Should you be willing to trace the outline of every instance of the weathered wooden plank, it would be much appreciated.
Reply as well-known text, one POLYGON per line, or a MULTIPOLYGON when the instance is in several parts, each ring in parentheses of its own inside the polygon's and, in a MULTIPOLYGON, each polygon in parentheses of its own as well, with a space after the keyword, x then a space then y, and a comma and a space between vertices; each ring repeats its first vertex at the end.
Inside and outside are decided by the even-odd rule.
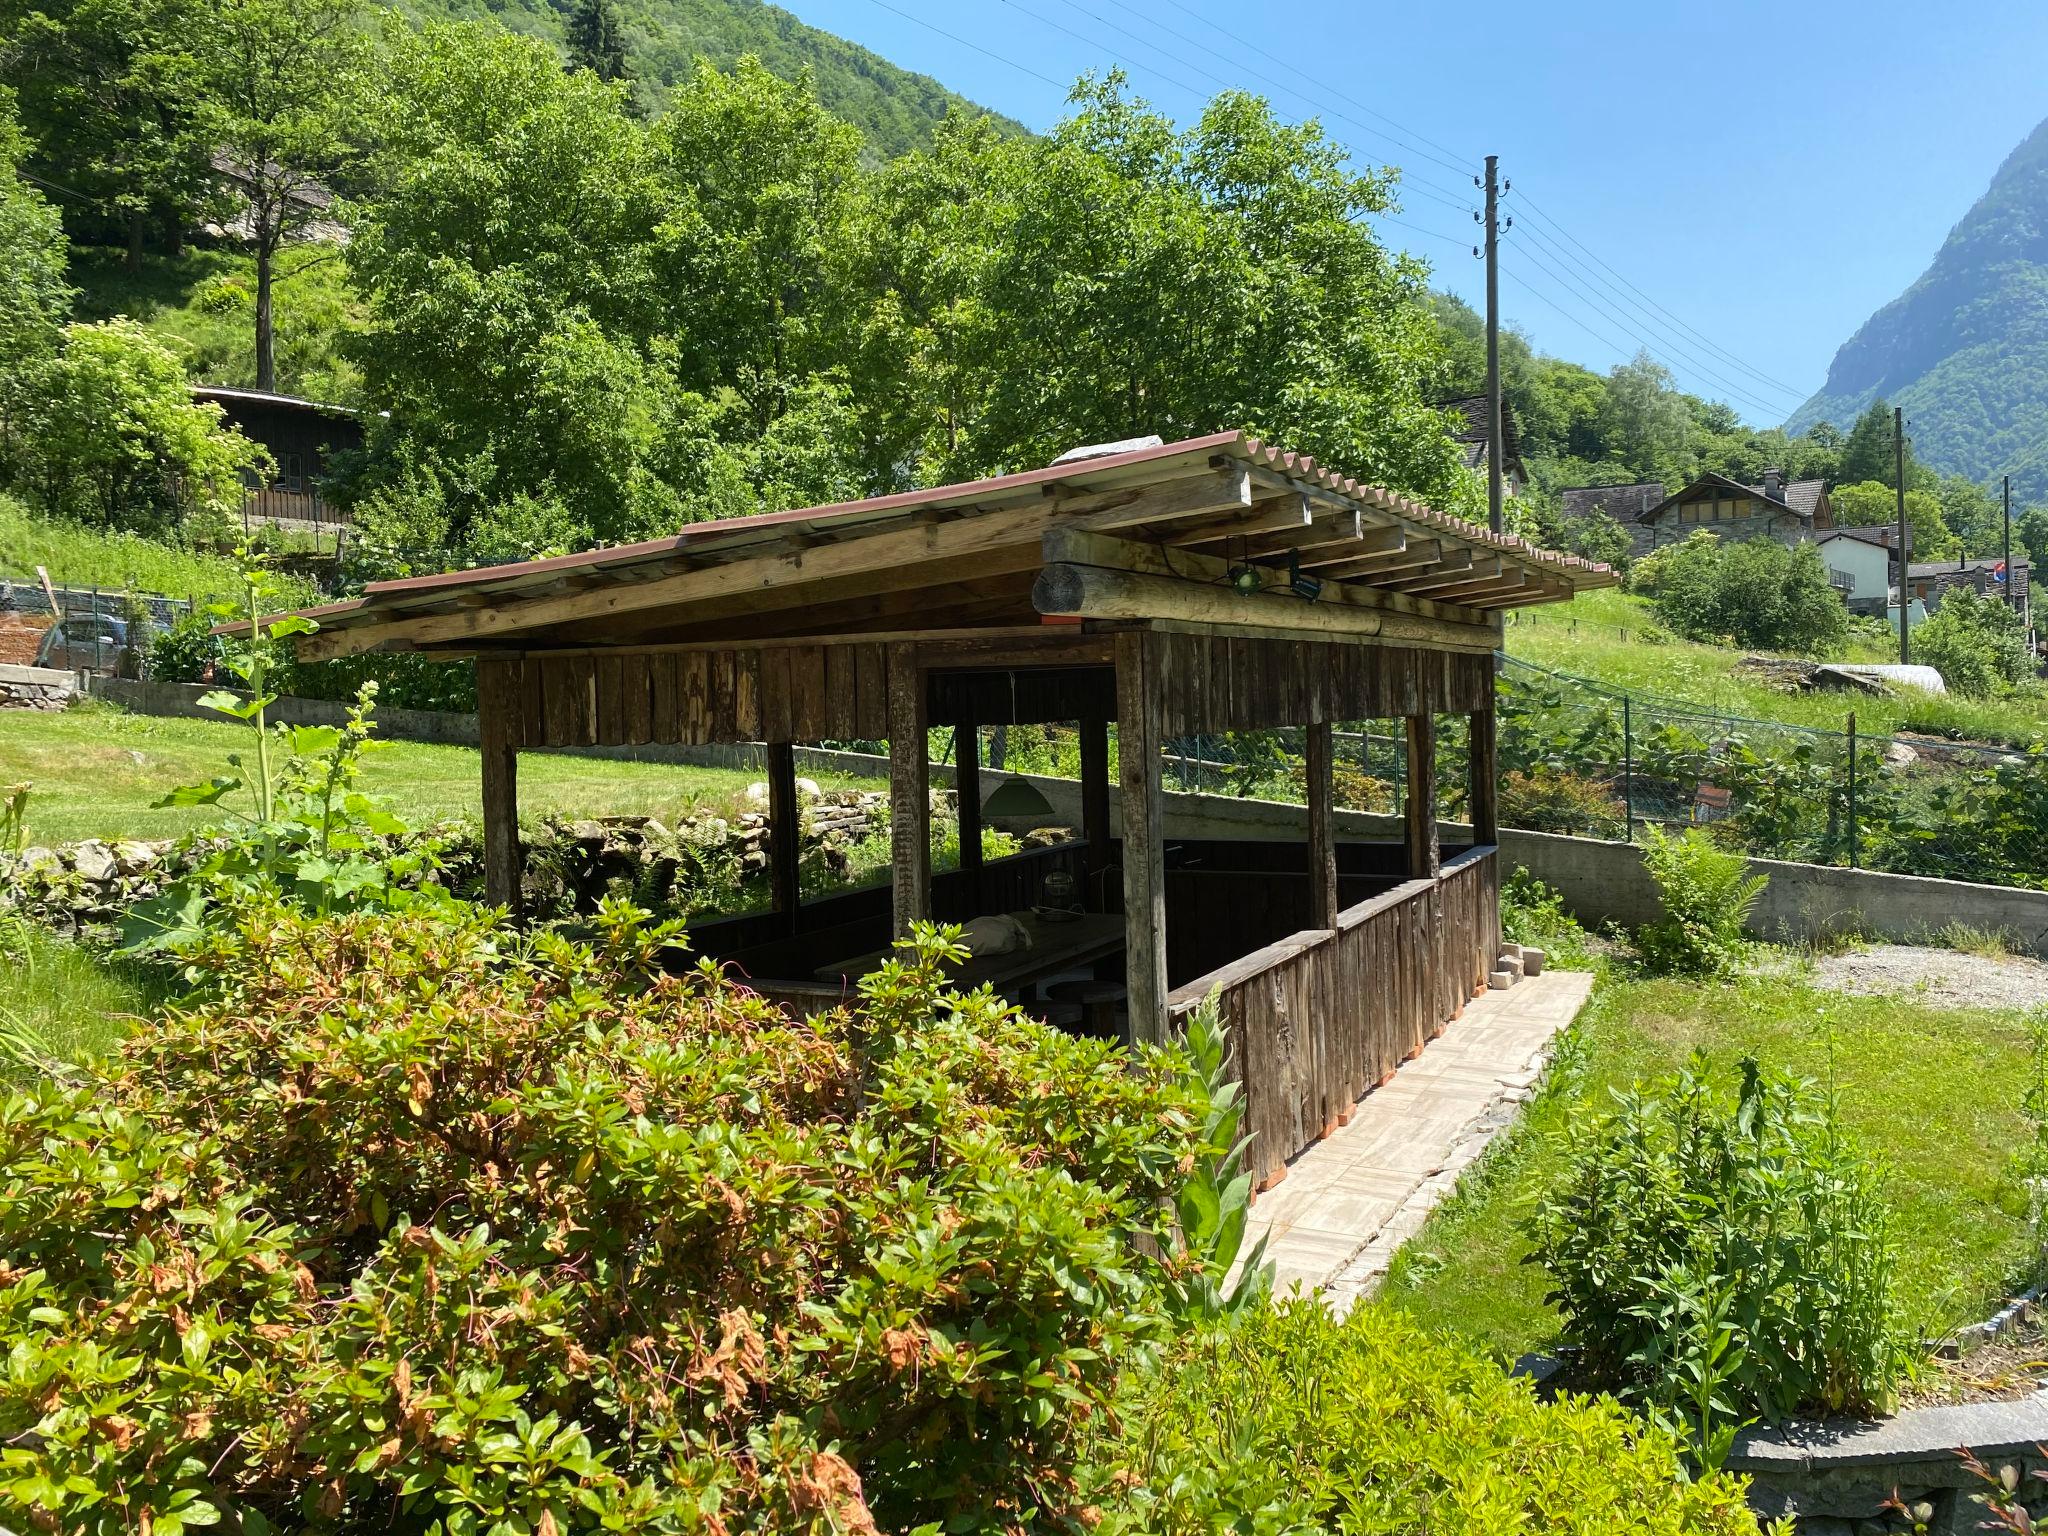
POLYGON ((477 663, 478 714, 480 739, 485 889, 486 903, 516 911, 519 903, 521 857, 518 836, 517 751, 524 734, 522 722, 522 683, 516 663, 483 659, 477 663))
POLYGON ((650 740, 652 733, 652 658, 642 653, 627 653, 621 656, 621 678, 623 693, 623 739, 630 744, 644 744, 650 740))
POLYGON ((1305 754, 1305 792, 1308 820, 1309 923, 1314 928, 1331 928, 1336 925, 1339 908, 1338 901, 1334 813, 1332 734, 1330 724, 1323 722, 1306 727, 1305 754))
POLYGON ((1127 968, 1127 1010, 1135 1040, 1163 1044, 1167 1035, 1164 837, 1160 768, 1162 733, 1154 638, 1143 631, 1128 631, 1117 636, 1117 690, 1127 968))
POLYGON ((658 653, 650 656, 649 694, 650 700, 649 736, 653 742, 672 743, 677 740, 678 704, 678 657, 673 653, 658 653))
POLYGON ((679 659, 678 692, 679 732, 686 743, 703 744, 712 741, 710 695, 711 653, 684 653, 679 659))
POLYGON ((830 735, 827 723, 825 662, 824 647, 808 646, 788 651, 791 689, 790 714, 790 740, 815 741, 830 735))
POLYGON ((752 739, 753 731, 740 729, 738 714, 738 694, 741 659, 738 653, 727 650, 707 653, 705 734, 711 742, 735 742, 752 739))
POLYGON ((530 748, 545 746, 545 699, 543 678, 544 666, 531 658, 516 664, 519 668, 522 705, 522 725, 521 745, 530 748))
POLYGON ((760 663, 760 651, 734 653, 733 718, 732 732, 734 739, 742 741, 758 740, 762 738, 760 663))
POLYGON ((863 644, 855 647, 856 726, 853 734, 863 740, 879 740, 886 737, 888 728, 887 660, 885 648, 879 644, 863 644))
POLYGON ((856 658, 854 648, 843 643, 824 647, 825 728, 822 735, 836 741, 848 741, 858 737, 857 712, 856 658))
POLYGON ((792 652, 785 648, 776 648, 759 652, 761 729, 764 740, 794 741, 792 662, 792 652))
POLYGON ((908 936, 914 923, 928 919, 930 912, 930 840, 925 676, 906 649, 892 648, 888 695, 889 722, 892 871, 892 931, 898 939, 908 936))
POLYGON ((597 743, 605 745, 618 745, 624 742, 624 720, 623 657, 617 652, 601 653, 596 659, 597 743))

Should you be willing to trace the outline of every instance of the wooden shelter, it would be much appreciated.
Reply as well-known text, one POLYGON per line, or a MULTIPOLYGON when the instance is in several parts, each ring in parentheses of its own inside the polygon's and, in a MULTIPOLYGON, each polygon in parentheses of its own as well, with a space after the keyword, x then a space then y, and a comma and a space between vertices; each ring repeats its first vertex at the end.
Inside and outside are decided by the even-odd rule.
POLYGON ((1041 950, 977 960, 967 973, 1036 1006, 1034 966, 1096 972, 1096 996, 1120 989, 1130 1036, 1165 1039, 1175 1017, 1218 989, 1234 1026, 1258 1171, 1269 1178, 1464 1006, 1492 968, 1499 944, 1495 857, 1493 661, 1505 608, 1558 601, 1616 579, 1606 567, 1497 535, 1237 433, 1082 451, 1041 470, 835 506, 692 525, 671 538, 573 556, 371 585, 363 599, 309 611, 322 627, 297 643, 306 660, 391 649, 477 658, 488 894, 508 906, 519 899, 516 773, 521 750, 595 745, 767 743, 773 911, 693 925, 693 942, 787 1002, 833 999, 914 921, 1014 912, 1041 950), (1161 755, 1178 738, 1270 728, 1298 728, 1306 761, 1307 838, 1248 843, 1169 837, 1161 755), (893 869, 889 886, 800 901, 795 743, 888 741, 893 869), (979 726, 1070 722, 1080 743, 1080 838, 993 862, 981 860, 979 726), (1340 840, 1332 801, 1333 724, 1399 719, 1408 791, 1402 838, 1340 840), (1468 719, 1471 845, 1443 850, 1435 810, 1437 721, 1468 719), (933 875, 927 733, 955 727, 961 858, 959 869, 933 875), (1057 924, 1036 911, 1053 870, 1083 913, 1057 924))

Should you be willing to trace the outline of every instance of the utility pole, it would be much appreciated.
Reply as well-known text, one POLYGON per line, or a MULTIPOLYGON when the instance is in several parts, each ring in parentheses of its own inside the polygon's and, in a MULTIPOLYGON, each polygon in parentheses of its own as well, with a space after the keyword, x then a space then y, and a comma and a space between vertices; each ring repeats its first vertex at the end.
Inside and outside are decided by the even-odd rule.
POLYGON ((1498 217, 1497 155, 1488 154, 1485 160, 1484 189, 1487 401, 1489 526, 1495 535, 1504 532, 1503 460, 1504 456, 1502 391, 1499 362, 1498 217))
POLYGON ((2003 533, 2002 550, 2002 570, 2008 608, 2016 608, 2015 583, 2011 560, 2011 529, 2010 478, 2007 474, 2002 480, 2003 533))
POLYGON ((1909 572, 1910 564, 1904 471, 1904 430, 1903 409, 1895 406, 1894 417, 1897 535, 1899 552, 1899 592, 1898 615, 1899 657, 1901 666, 1910 663, 1908 611, 1910 600, 1909 572))

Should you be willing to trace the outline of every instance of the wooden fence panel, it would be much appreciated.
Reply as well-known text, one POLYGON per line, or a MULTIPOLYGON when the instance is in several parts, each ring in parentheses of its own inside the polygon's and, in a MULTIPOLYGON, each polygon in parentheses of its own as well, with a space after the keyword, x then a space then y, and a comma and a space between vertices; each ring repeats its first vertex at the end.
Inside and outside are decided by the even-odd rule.
POLYGON ((1213 991, 1219 996, 1244 1092, 1248 1167, 1261 1187, 1273 1181, 1289 1161, 1346 1116, 1362 1094, 1380 1083, 1462 1011, 1498 948, 1498 875, 1495 849, 1481 846, 1449 860, 1436 880, 1412 880, 1341 913, 1335 929, 1303 930, 1175 990, 1169 1001, 1174 1015, 1185 1015, 1213 991))

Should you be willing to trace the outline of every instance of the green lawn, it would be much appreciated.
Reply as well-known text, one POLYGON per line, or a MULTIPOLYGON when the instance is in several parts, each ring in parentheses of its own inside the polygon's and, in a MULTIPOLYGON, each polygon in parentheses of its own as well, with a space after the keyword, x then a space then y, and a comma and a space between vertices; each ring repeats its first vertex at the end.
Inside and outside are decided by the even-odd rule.
MULTIPOLYGON (((1509 616, 1505 649, 1518 659, 1600 681, 1614 688, 1690 702, 1715 711, 1841 732, 1852 709, 1862 733, 1917 730, 1978 740, 2024 743, 2048 734, 2048 693, 1980 701, 1907 692, 1893 697, 1831 693, 1786 693, 1735 669, 1748 651, 1652 637, 1664 633, 1646 601, 1609 588, 1580 596, 1570 603, 1528 609, 1509 616)), ((1894 648, 1857 640, 1846 659, 1881 662, 1897 660, 1894 648)))
MULTIPOLYGON (((173 787, 228 771, 227 754, 247 749, 248 728, 228 723, 146 717, 90 705, 61 714, 15 711, 0 714, 0 784, 33 783, 26 818, 30 843, 56 844, 88 837, 153 839, 175 836, 218 816, 205 808, 156 810, 151 803, 173 787)), ((520 809, 529 816, 553 811, 573 816, 647 813, 670 821, 692 806, 729 803, 761 776, 751 771, 632 763, 546 753, 526 753, 520 758, 520 809)), ((394 743, 372 755, 364 768, 364 788, 388 798, 397 814, 416 826, 480 813, 478 753, 463 747, 394 743)), ((821 785, 880 787, 872 782, 824 776, 821 785)))
POLYGON ((21 1048, 69 1061, 107 1049, 117 1041, 127 1020, 144 1014, 161 999, 163 984, 131 969, 97 959, 87 951, 20 918, 0 917, 0 1039, 17 1048, 0 1054, 0 1078, 19 1078, 33 1069, 18 1055, 21 1048))
POLYGON ((1521 1218, 1560 1166, 1555 1136, 1577 1110, 1606 1106, 1611 1088, 1669 1072, 1697 1048, 1706 1051, 1721 1081, 1732 1082, 1732 1064, 1745 1053, 1837 1084, 1844 1118, 1865 1149, 1889 1159, 1902 1297, 1911 1326, 1929 1336, 1982 1317, 2018 1278, 2027 1258, 2025 1195, 2007 1175, 2008 1156, 2027 1133, 2017 1107, 2029 1054, 2025 1023, 2017 1015, 1937 1010, 1902 1000, 1849 998, 1815 991, 1794 976, 1772 975, 1722 985, 1604 978, 1524 1120, 1488 1153, 1397 1257, 1381 1304, 1399 1306, 1504 1360, 1555 1342, 1559 1320, 1545 1302, 1542 1270, 1525 1263, 1521 1218))

